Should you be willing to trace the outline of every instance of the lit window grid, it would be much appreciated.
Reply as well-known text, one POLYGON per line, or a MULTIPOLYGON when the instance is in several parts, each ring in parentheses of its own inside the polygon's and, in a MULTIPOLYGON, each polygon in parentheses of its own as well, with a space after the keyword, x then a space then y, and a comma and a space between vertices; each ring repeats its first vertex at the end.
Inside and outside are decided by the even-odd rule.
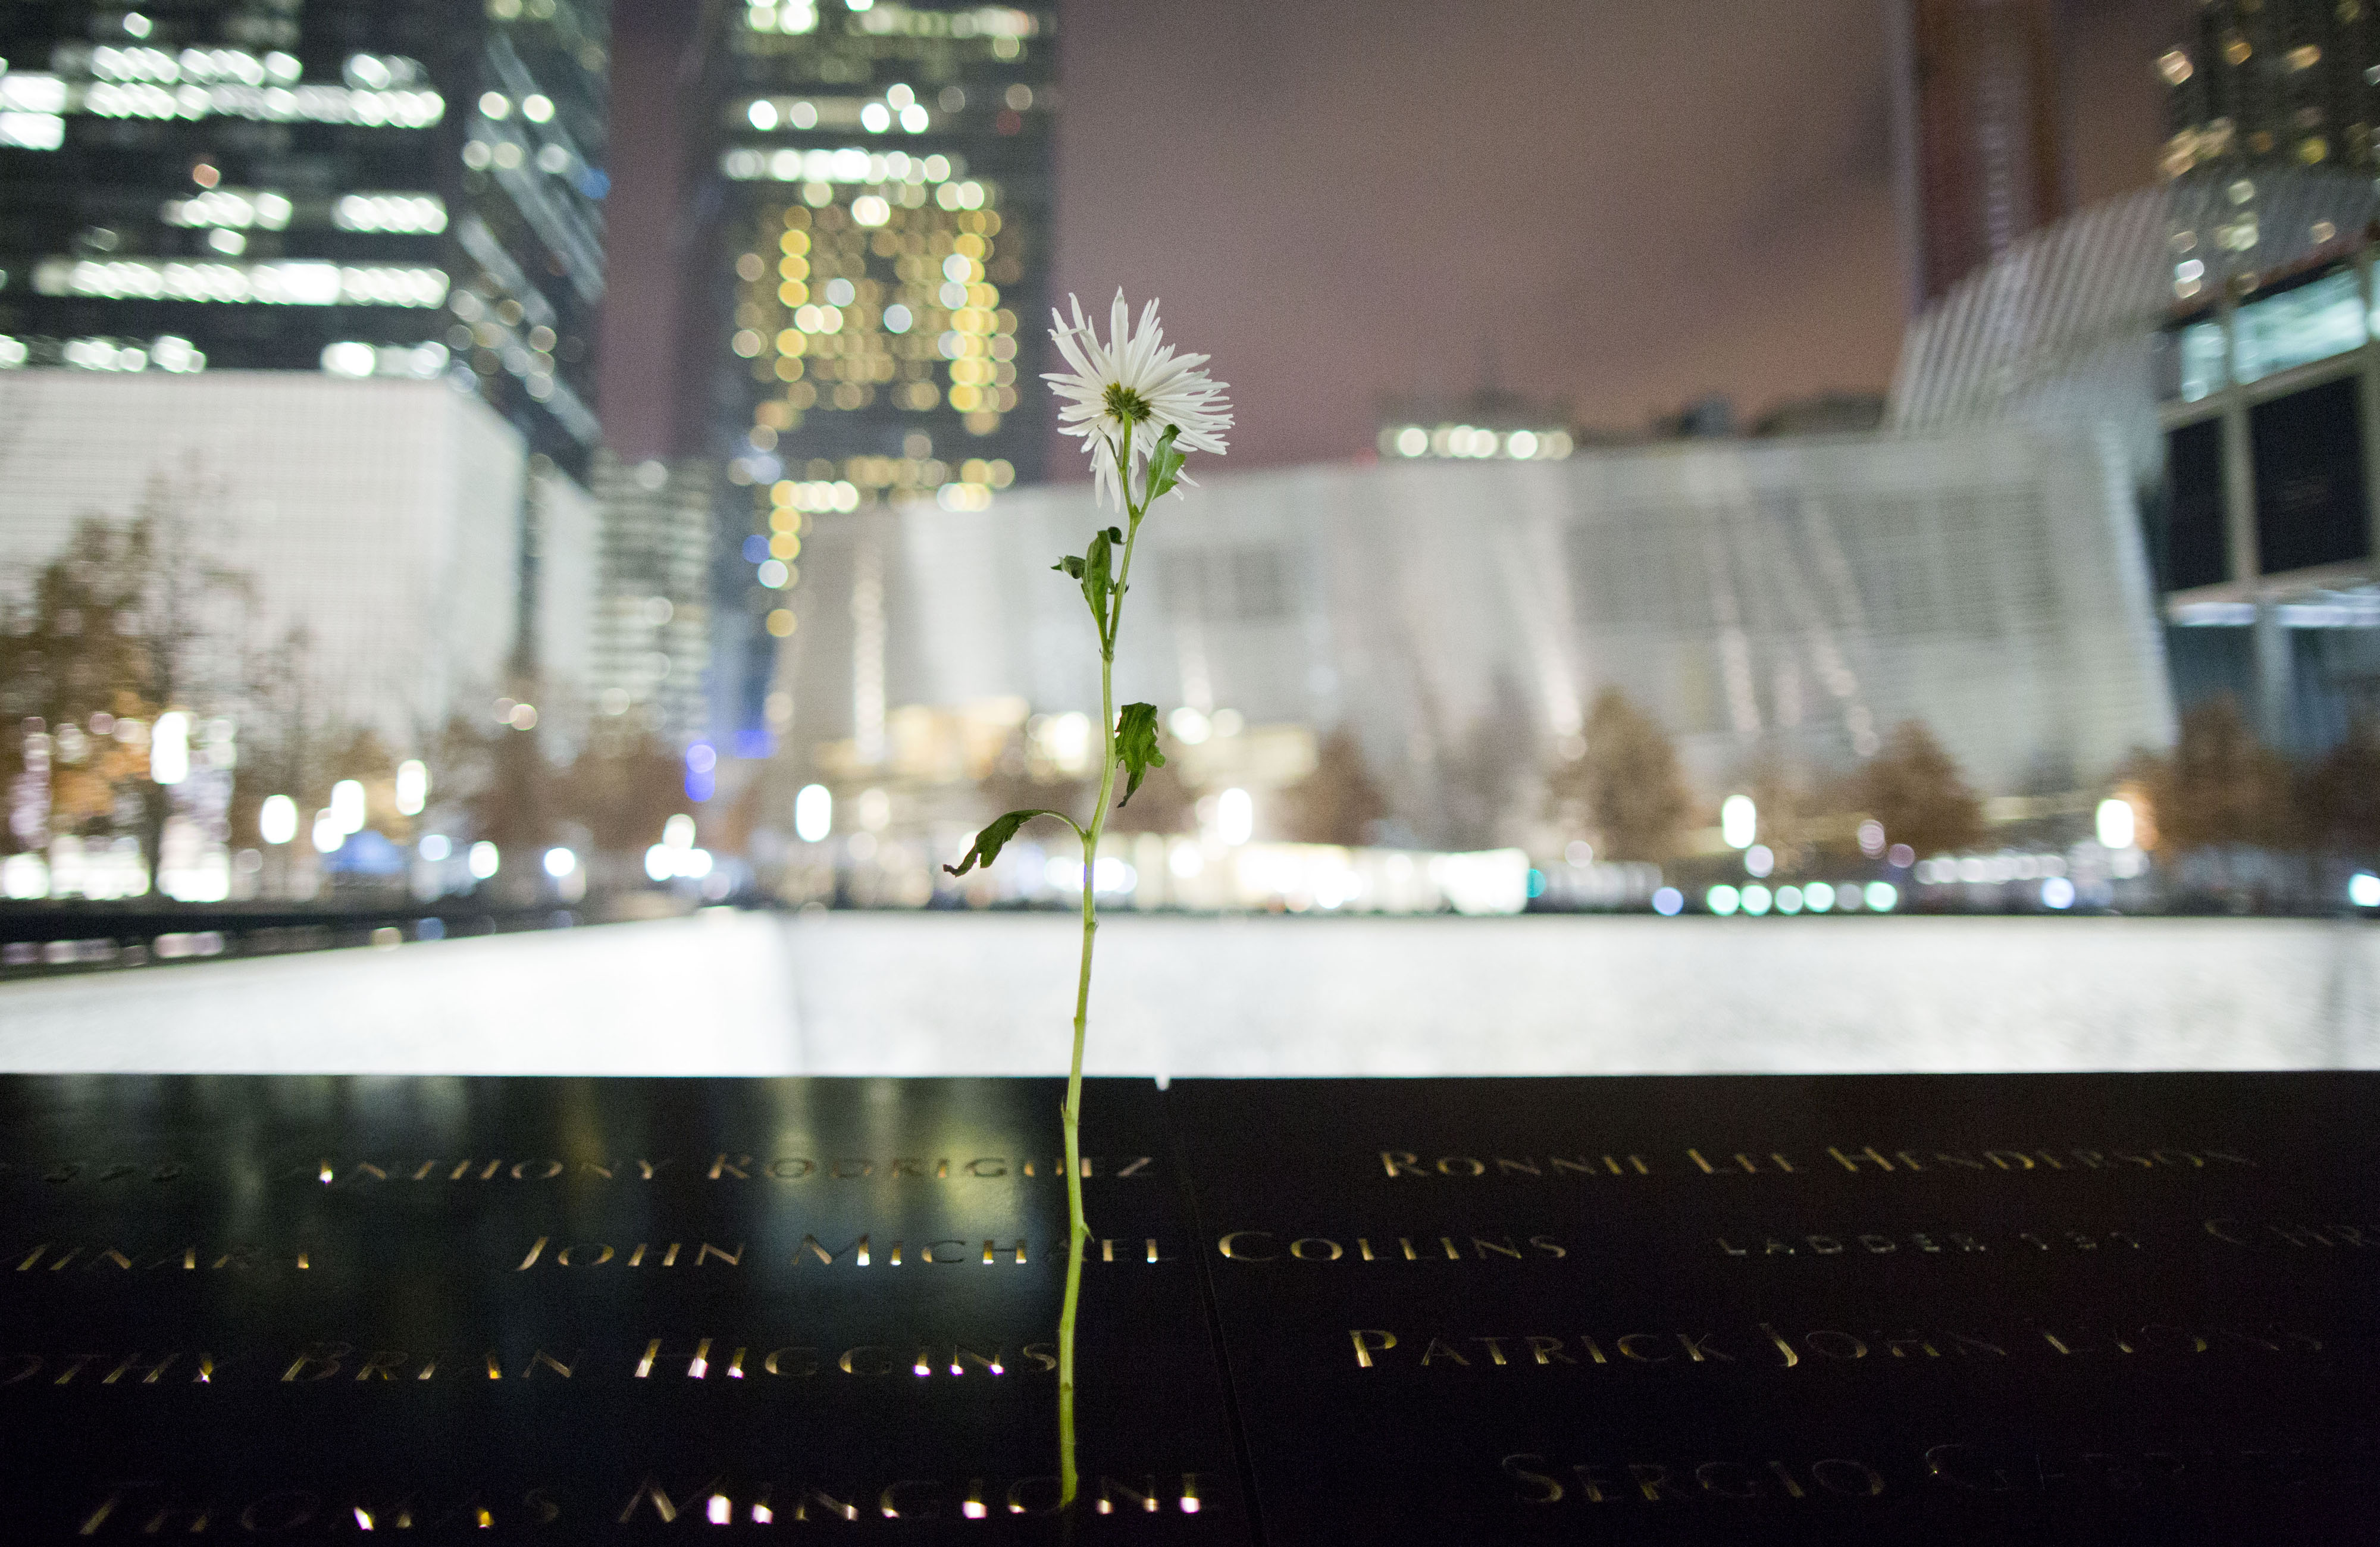
POLYGON ((896 101, 855 97, 816 96, 759 96, 729 103, 730 122, 764 133, 783 130, 859 131, 878 135, 926 133, 936 126, 933 113, 903 88, 895 87, 896 101))
POLYGON ((750 361, 755 380, 785 384, 782 399, 794 413, 771 429, 790 429, 806 411, 852 410, 871 406, 883 385, 894 408, 924 414, 947 403, 978 433, 988 433, 1016 403, 1017 317, 986 276, 1002 222, 997 211, 891 210, 880 190, 855 193, 850 205, 785 206, 762 227, 783 226, 772 254, 748 250, 738 260, 739 297, 733 352, 750 361), (851 208, 877 200, 881 224, 861 224, 851 208), (890 279, 869 273, 889 263, 890 279), (842 298, 842 304, 820 304, 829 295, 842 298))
POLYGON ((255 263, 190 262, 140 259, 86 260, 59 257, 40 260, 33 273, 34 293, 51 297, 311 306, 371 305, 431 309, 445 303, 449 278, 443 270, 426 267, 345 266, 322 261, 297 260, 255 263))
MULTIPOLYGON (((856 30, 873 36, 904 35, 916 38, 990 39, 994 57, 1005 60, 1018 56, 1021 40, 1040 34, 1040 19, 1032 13, 1011 6, 981 6, 945 11, 890 4, 850 6, 856 30)), ((819 0, 748 0, 741 25, 748 34, 803 35, 816 30, 819 23, 819 0)))
POLYGON ((443 197, 431 192, 390 191, 354 192, 301 206, 284 191, 215 187, 186 198, 167 200, 160 206, 160 218, 164 225, 181 229, 283 231, 296 221, 302 225, 327 224, 337 230, 372 234, 437 234, 445 230, 449 218, 443 197))
POLYGON ((168 334, 150 339, 96 336, 56 339, 0 335, 0 370, 19 370, 36 362, 37 349, 43 362, 53 359, 64 369, 119 372, 139 372, 153 370, 175 374, 191 374, 205 371, 208 357, 187 338, 168 334))
POLYGON ((1500 431, 1464 424, 1441 423, 1433 427, 1413 424, 1386 426, 1379 432, 1378 444, 1381 455, 1403 458, 1557 460, 1568 457, 1574 448, 1572 437, 1566 430, 1548 428, 1500 431))
POLYGON ((281 230, 287 228, 296 207, 286 195, 278 191, 215 187, 187 198, 165 201, 160 208, 160 217, 165 225, 184 229, 281 230))
MULTIPOLYGON (((769 531, 781 535, 796 535, 803 530, 802 514, 852 512, 882 491, 934 489, 953 486, 978 488, 988 493, 1011 487, 1016 471, 1005 458, 968 458, 954 463, 930 457, 921 458, 860 456, 838 463, 818 458, 803 470, 820 476, 783 479, 769 486, 766 494, 769 531)), ((797 541, 793 551, 772 551, 774 557, 792 558, 798 551, 797 541)))
POLYGON ((233 118, 269 123, 321 123, 426 130, 444 117, 444 99, 435 91, 375 91, 322 84, 259 87, 241 84, 185 85, 72 80, 45 73, 12 71, 0 78, 0 110, 53 116, 85 116, 101 118, 196 121, 211 118, 233 118))
MULTIPOLYGON (((429 272, 401 268, 414 244, 376 263, 346 256, 334 271, 306 265, 260 270, 242 262, 243 233, 322 225, 364 235, 437 236, 477 222, 452 190, 437 193, 435 173, 414 189, 360 177, 315 195, 208 187, 215 169, 206 165, 182 193, 161 196, 158 224, 198 231, 212 254, 117 252, 105 257, 142 267, 80 269, 50 286, 61 299, 136 303, 217 302, 208 311, 240 311, 242 304, 366 311, 335 321, 310 341, 310 323, 246 337, 237 355, 218 355, 246 368, 307 369, 327 347, 342 345, 334 359, 352 370, 372 349, 372 374, 420 376, 438 347, 422 343, 412 319, 440 304, 440 290, 472 277, 451 256, 429 272), (252 195, 246 208, 231 208, 221 194, 252 195), (407 315, 372 309, 414 308, 407 315)), ((349 153, 412 161, 447 140, 413 131, 457 121, 446 109, 478 100, 487 69, 456 60, 455 79, 431 85, 429 67, 403 55, 354 54, 300 62, 292 28, 288 52, 227 47, 109 47, 60 38, 38 71, 0 66, 0 140, 61 149, 69 134, 63 116, 155 119, 158 131, 213 136, 204 118, 360 126, 363 132, 323 141, 349 153)), ((508 349, 501 366, 520 384, 455 369, 458 386, 477 381, 483 394, 541 441, 546 418, 565 433, 552 449, 568 459, 597 434, 595 418, 578 394, 551 376, 552 364, 508 349), (521 419, 532 401, 542 412, 521 419)), ((33 363, 127 371, 147 352, 147 371, 200 369, 207 355, 194 347, 162 357, 140 337, 65 340, 55 324, 17 338, 33 363)), ((487 0, 491 19, 530 18, 542 49, 560 42, 568 65, 601 70, 600 39, 588 31, 569 0, 527 0, 505 8, 487 0)), ((600 240, 572 250, 572 282, 590 301, 601 289, 600 240)), ((540 120, 557 116, 534 105, 549 102, 515 73, 500 82, 520 96, 520 116, 540 120)), ((238 170, 242 155, 236 141, 189 140, 206 162, 238 170)), ((517 292, 521 266, 488 255, 486 233, 469 255, 517 292)), ((559 155, 583 192, 595 173, 555 146, 538 156, 559 155)), ((32 273, 44 260, 29 254, 18 285, 39 294, 32 273)), ((128 330, 144 334, 159 323, 142 313, 128 330)), ((565 135, 558 121, 540 132, 565 135)))
MULTIPOLYGON (((941 152, 915 157, 904 152, 872 152, 857 147, 766 150, 744 145, 722 153, 722 173, 731 180, 832 185, 838 184, 900 185, 934 190, 922 197, 945 209, 993 207, 998 201, 998 186, 967 177, 965 158, 941 152)), ((915 208, 921 200, 904 191, 877 186, 870 190, 915 208)), ((809 201, 816 205, 827 201, 823 196, 809 201)))
POLYGON ((708 668, 710 620, 706 576, 710 549, 709 469, 693 463, 674 464, 658 487, 645 487, 638 469, 624 466, 606 451, 594 463, 594 486, 601 519, 601 576, 589 688, 601 713, 617 716, 643 704, 650 715, 648 727, 677 741, 697 735, 704 721, 703 677, 708 668))

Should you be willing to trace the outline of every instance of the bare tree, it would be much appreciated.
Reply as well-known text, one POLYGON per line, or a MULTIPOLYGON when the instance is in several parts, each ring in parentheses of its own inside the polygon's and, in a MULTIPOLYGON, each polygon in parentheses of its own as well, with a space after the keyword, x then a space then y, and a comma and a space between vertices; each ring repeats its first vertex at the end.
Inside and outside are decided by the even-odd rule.
POLYGON ((8 773, 22 770, 22 732, 37 720, 51 738, 54 824, 70 831, 101 827, 137 834, 153 889, 173 795, 150 776, 149 733, 160 714, 173 709, 200 713, 223 703, 229 690, 223 664, 237 634, 238 603, 251 592, 249 579, 220 559, 212 513, 222 486, 192 471, 177 480, 160 474, 149 479, 132 518, 121 526, 94 516, 79 521, 64 551, 37 575, 28 598, 12 608, 0 673, 0 713, 19 725, 8 773))
POLYGON ((1925 725, 1911 720, 1897 726, 1857 783, 1863 805, 1884 827, 1888 843, 1906 844, 1921 855, 1967 848, 1983 840, 1982 802, 1966 782, 1956 762, 1925 725))
POLYGON ((1549 784, 1550 805, 1557 821, 1590 834, 1599 855, 1608 859, 1658 863, 1677 854, 1692 801, 1673 744, 1658 724, 1620 688, 1608 686, 1597 694, 1585 727, 1585 755, 1557 768, 1549 784))
POLYGON ((2380 722, 2361 716, 2351 725, 2348 736, 2301 775, 2295 802, 2302 835, 2311 848, 2363 859, 2380 855, 2380 722))
POLYGON ((1372 841, 1376 824, 1390 813, 1386 799, 1371 777, 1358 739, 1343 725, 1330 732, 1318 746, 1316 769, 1287 792, 1290 805, 1290 830, 1294 841, 1357 847, 1372 841))
POLYGON ((682 759, 664 742, 652 735, 607 735, 594 738, 575 763, 560 776, 559 804, 564 817, 585 824, 598 851, 638 854, 661 840, 667 818, 687 808, 682 759))
POLYGON ((2276 847, 2289 842, 2293 825, 2289 773, 2285 760, 2257 741, 2231 696, 2225 695, 2193 708, 2182 716, 2177 744, 2169 757, 2147 760, 2146 768, 2159 849, 2178 853, 2236 846, 2276 847))

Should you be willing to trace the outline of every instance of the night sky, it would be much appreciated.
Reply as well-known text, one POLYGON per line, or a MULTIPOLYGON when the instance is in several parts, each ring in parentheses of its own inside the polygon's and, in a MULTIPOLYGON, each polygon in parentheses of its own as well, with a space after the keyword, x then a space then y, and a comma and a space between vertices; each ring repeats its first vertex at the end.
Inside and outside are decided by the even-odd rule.
MULTIPOLYGON (((1233 466, 1338 459, 1369 451, 1381 396, 1475 387, 1491 354, 1500 386, 1573 400, 1585 423, 1626 428, 1705 392, 1728 393, 1746 413, 1785 396, 1888 385, 1898 349, 1905 297, 1892 201, 1882 0, 1063 0, 1057 294, 1159 296, 1171 340, 1209 354, 1234 397, 1233 466)), ((675 95, 694 0, 617 0, 609 307, 602 340, 602 417, 612 443, 630 458, 668 452, 672 268, 690 259, 672 239, 678 150, 675 95)), ((2162 120, 2152 60, 2177 34, 2180 0, 2078 0, 2070 9, 2073 164, 2084 201, 2151 182, 2162 120)))

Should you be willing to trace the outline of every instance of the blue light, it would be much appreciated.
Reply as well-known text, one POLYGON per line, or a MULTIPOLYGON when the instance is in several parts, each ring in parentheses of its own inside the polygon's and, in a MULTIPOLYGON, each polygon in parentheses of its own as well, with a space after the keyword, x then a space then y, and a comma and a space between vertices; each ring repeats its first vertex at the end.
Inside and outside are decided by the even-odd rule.
POLYGON ((698 803, 709 800, 716 790, 716 775, 708 772, 689 772, 685 782, 685 792, 689 799, 698 803))
POLYGON ((741 548, 742 556, 746 561, 757 565, 771 557, 769 538, 759 534, 746 537, 741 548))
POLYGON ((685 754, 685 760, 689 772, 693 774, 708 774, 715 768, 717 761, 716 750, 707 742, 697 741, 688 746, 685 754))
POLYGON ((1526 895, 1533 899, 1542 896, 1546 890, 1547 882, 1544 873, 1539 870, 1533 868, 1528 872, 1526 885, 1526 895))
POLYGON ((1678 888, 1665 885, 1658 889, 1652 895, 1651 904, 1656 912, 1664 917, 1675 917, 1682 910, 1684 901, 1683 896, 1678 888))
POLYGON ((2046 907, 2057 910, 2063 910, 2072 907, 2076 894, 2073 883, 2063 876, 2054 876, 2044 881, 2040 889, 2041 900, 2046 907))
POLYGON ((771 755, 774 749, 773 737, 766 728, 744 729, 735 732, 735 756, 746 759, 762 759, 771 755))
POLYGON ((604 172, 589 167, 584 169, 578 180, 578 186, 583 195, 590 200, 601 201, 607 197, 611 185, 609 177, 604 172))

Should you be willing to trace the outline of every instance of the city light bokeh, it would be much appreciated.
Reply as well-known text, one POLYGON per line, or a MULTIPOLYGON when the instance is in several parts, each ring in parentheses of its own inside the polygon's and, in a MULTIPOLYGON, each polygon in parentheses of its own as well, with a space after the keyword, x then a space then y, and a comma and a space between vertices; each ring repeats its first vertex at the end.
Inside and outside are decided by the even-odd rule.
MULTIPOLYGON (((642 915, 727 904, 932 909, 1075 906, 1086 859, 1057 829, 963 879, 942 869, 998 809, 1073 810, 1096 782, 1097 697, 1066 664, 1064 591, 1020 554, 1075 545, 1099 516, 1050 462, 1041 317, 1081 282, 1067 240, 1103 218, 1062 199, 1076 102, 1104 100, 1062 77, 1054 9, 797 1, 728 6, 684 55, 666 262, 638 266, 660 229, 617 220, 615 138, 663 132, 632 102, 603 8, 569 0, 488 0, 457 11, 451 38, 403 4, 343 30, 228 7, 0 25, 0 178, 19 235, 0 261, 0 542, 18 579, 6 597, 4 890, 13 903, 523 909, 523 917, 642 915), (598 333, 630 311, 664 306, 673 335, 634 435, 599 417, 598 333)), ((2380 829, 2362 791, 2380 774, 2370 138, 2351 133, 2371 22, 2344 11, 2301 22, 2227 3, 2126 65, 2167 127, 2132 186, 2084 198, 2062 97, 2034 86, 2101 61, 2045 51, 2046 9, 1913 4, 1874 87, 1908 92, 1892 146, 1906 285, 1898 369, 1769 402, 1755 414, 1721 387, 1600 422, 1548 375, 1528 330, 1587 307, 1580 286, 1479 326, 1445 371, 1363 387, 1375 411, 1318 464, 1203 466, 1195 518, 1167 506, 1135 572, 1140 627, 1119 671, 1155 703, 1167 757, 1087 862, 1093 891, 1116 907, 1279 914, 1642 912, 1768 928, 1889 913, 2336 912, 2374 908, 2380 829)), ((1384 264, 1416 263, 1448 213, 1396 215, 1384 264)), ((1464 239, 1493 245, 1510 216, 1471 212, 1464 239)))

